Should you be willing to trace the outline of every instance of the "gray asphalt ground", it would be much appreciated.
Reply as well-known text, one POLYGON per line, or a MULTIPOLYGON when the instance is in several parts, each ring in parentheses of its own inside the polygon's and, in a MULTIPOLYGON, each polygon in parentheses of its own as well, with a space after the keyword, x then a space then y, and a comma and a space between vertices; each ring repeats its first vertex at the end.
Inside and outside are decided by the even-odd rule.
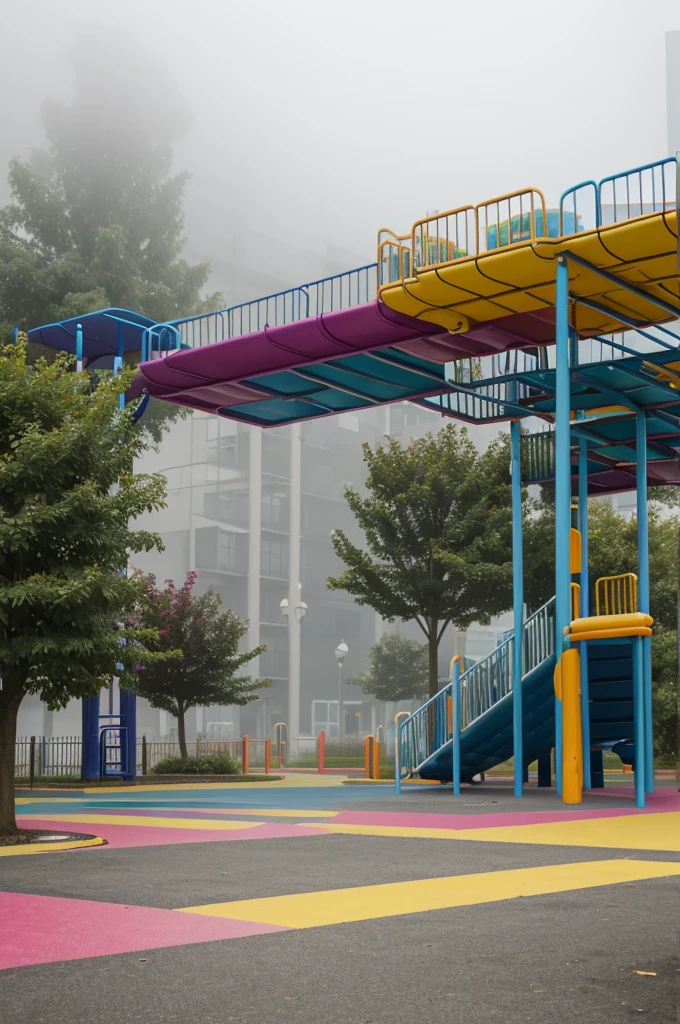
MULTIPOLYGON (((20 1024, 90 1024, 103 1020, 123 1024, 256 1024, 520 1024, 616 1024, 642 1018, 660 1024, 680 1022, 680 878, 674 877, 356 923, 22 968, 0 973, 0 1020, 20 1024), (635 970, 655 972, 656 976, 636 975, 635 970)), ((221 901, 411 879, 609 858, 680 860, 680 855, 582 848, 341 835, 99 850, 0 859, 0 890, 172 908, 221 901)), ((426 790, 397 802, 377 796, 360 800, 360 810, 452 811, 445 793, 426 790)), ((492 789, 471 790, 469 803, 479 810, 507 811, 515 801, 506 791, 496 805, 492 789)), ((555 794, 535 792, 520 805, 522 810, 556 809, 555 794)))

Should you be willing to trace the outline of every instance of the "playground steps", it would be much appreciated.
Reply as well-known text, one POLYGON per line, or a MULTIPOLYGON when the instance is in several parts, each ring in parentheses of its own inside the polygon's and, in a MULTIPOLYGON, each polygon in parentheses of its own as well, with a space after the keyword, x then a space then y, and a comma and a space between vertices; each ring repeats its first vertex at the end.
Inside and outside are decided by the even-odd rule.
POLYGON ((620 640, 592 641, 587 644, 589 690, 590 733, 591 745, 610 747, 620 743, 633 744, 633 684, 632 645, 627 637, 620 640))

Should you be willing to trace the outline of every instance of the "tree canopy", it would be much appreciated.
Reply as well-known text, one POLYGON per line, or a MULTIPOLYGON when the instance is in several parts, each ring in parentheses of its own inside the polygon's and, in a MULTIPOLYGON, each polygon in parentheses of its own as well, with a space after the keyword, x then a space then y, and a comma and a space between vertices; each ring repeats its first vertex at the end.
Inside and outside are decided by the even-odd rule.
POLYGON ((72 360, 64 356, 28 365, 25 345, 20 344, 0 350, 0 739, 0 832, 15 830, 13 798, 16 721, 21 700, 28 693, 38 693, 51 709, 63 708, 71 698, 97 693, 116 674, 124 687, 134 675, 134 666, 158 660, 149 647, 154 634, 133 624, 123 628, 119 623, 133 612, 142 595, 139 581, 123 575, 129 555, 161 545, 156 534, 131 528, 131 523, 144 512, 152 512, 164 506, 165 482, 163 476, 133 475, 131 466, 147 445, 143 434, 133 425, 131 411, 119 410, 119 396, 130 384, 131 370, 102 380, 95 386, 89 375, 72 373, 72 360))
POLYGON ((424 698, 428 691, 428 649, 427 644, 404 638, 397 634, 383 634, 379 641, 372 645, 369 652, 370 670, 347 682, 361 687, 363 691, 381 701, 400 701, 424 698))
POLYGON ((450 622, 463 629, 476 621, 487 623, 510 606, 512 597, 510 439, 503 434, 480 454, 465 429, 450 423, 435 435, 429 434, 402 447, 395 438, 374 447, 363 445, 364 460, 368 468, 365 496, 349 486, 345 490, 346 499, 365 538, 365 548, 356 545, 339 529, 333 535, 334 550, 347 567, 340 576, 327 580, 330 589, 342 589, 353 595, 357 603, 371 606, 386 620, 416 620, 427 640, 429 691, 432 696, 438 688, 438 644, 450 622))
POLYGON ((221 611, 221 597, 210 589, 200 595, 195 593, 198 572, 190 571, 181 587, 176 587, 172 580, 166 580, 164 587, 158 588, 153 574, 144 577, 144 599, 128 623, 152 631, 157 638, 149 645, 152 651, 168 653, 180 649, 182 656, 146 666, 138 673, 132 686, 136 693, 147 699, 152 706, 168 712, 177 719, 180 756, 186 757, 185 713, 192 707, 219 705, 244 705, 258 698, 255 690, 269 683, 238 674, 243 667, 266 650, 266 644, 239 654, 239 646, 248 629, 248 620, 241 620, 232 609, 221 611))
POLYGON ((50 101, 43 105, 42 120, 47 149, 32 154, 29 160, 13 159, 9 166, 10 203, 0 211, 0 323, 28 328, 108 306, 130 308, 159 321, 219 306, 219 296, 200 299, 210 271, 206 264, 191 265, 180 256, 184 244, 182 202, 187 173, 172 173, 173 141, 186 132, 191 118, 163 64, 142 49, 126 32, 116 41, 139 71, 134 76, 119 73, 117 47, 95 30, 84 30, 70 53, 76 91, 70 103, 50 101))

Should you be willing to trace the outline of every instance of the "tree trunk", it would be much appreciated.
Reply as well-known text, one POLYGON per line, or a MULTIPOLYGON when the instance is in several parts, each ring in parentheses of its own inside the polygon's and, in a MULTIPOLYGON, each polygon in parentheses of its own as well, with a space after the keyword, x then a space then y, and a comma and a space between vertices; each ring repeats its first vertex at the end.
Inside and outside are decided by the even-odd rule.
POLYGON ((184 758, 188 757, 185 729, 185 713, 184 709, 181 705, 178 709, 177 718, 178 736, 178 740, 180 751, 180 756, 184 758))
POLYGON ((437 693, 439 688, 438 684, 439 680, 438 667, 438 649, 439 645, 438 630, 438 621, 432 618, 429 623, 428 650, 428 666, 429 688, 429 696, 432 697, 437 693))
POLYGON ((0 834, 11 834, 17 831, 15 815, 14 792, 15 755, 16 732, 18 711, 21 703, 21 697, 3 695, 0 689, 0 834))

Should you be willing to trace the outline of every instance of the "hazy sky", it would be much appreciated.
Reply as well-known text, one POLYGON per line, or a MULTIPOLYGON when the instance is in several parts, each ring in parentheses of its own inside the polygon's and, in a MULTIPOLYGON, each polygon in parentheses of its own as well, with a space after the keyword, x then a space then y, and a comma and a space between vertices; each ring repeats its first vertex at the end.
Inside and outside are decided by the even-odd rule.
MULTIPOLYGON (((597 177, 666 155, 665 31, 680 29, 679 0, 576 0, 560 4, 546 0, 342 0, 115 0, 33 0, 23 5, 4 3, 0 18, 3 40, 3 87, 0 91, 0 164, 40 143, 39 105, 48 96, 67 100, 72 89, 66 51, 80 25, 126 26, 168 60, 195 118, 190 132, 177 147, 177 163, 193 174, 187 193, 187 231, 191 253, 219 258, 221 241, 237 217, 242 230, 253 229, 323 253, 328 243, 373 260, 377 227, 385 225, 403 232, 428 210, 449 208, 529 185, 541 187, 553 204, 564 188, 584 178, 597 177)), ((136 76, 140 69, 120 54, 120 75, 136 76)))

